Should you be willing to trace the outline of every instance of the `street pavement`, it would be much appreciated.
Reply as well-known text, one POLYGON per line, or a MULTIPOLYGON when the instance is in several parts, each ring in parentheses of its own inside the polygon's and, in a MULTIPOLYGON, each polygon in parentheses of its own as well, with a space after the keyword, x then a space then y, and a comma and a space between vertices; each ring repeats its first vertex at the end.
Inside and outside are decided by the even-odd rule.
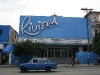
MULTIPOLYGON (((45 70, 30 70, 26 73, 21 73, 21 71, 17 68, 0 68, 0 75, 48 75, 46 74, 51 75, 100 75, 100 66, 99 68, 96 64, 96 66, 92 65, 90 67, 87 65, 89 67, 81 67, 81 64, 80 66, 79 64, 80 67, 76 66, 78 67, 67 67, 63 65, 65 64, 58 64, 61 66, 56 69, 52 69, 52 71, 50 72, 45 72, 45 70)), ((87 64, 83 65, 86 66, 86 65, 87 64)))
POLYGON ((72 67, 70 65, 66 64, 58 64, 58 68, 56 69, 52 69, 52 71, 50 72, 46 72, 43 70, 39 71, 41 70, 31 70, 26 73, 20 73, 22 72, 18 69, 18 65, 0 65, 0 75, 34 75, 32 74, 37 75, 48 75, 46 74, 51 75, 100 75, 100 65, 96 65, 92 64, 88 65, 89 64, 78 64, 78 66, 72 67))
MULTIPOLYGON (((96 65, 92 64, 88 65, 90 64, 79 64, 76 66, 74 67, 96 67, 94 66, 100 67, 100 65, 94 64, 96 65)), ((0 68, 18 68, 18 65, 0 65, 0 68)), ((67 64, 58 64, 58 67, 71 67, 71 65, 67 64)))

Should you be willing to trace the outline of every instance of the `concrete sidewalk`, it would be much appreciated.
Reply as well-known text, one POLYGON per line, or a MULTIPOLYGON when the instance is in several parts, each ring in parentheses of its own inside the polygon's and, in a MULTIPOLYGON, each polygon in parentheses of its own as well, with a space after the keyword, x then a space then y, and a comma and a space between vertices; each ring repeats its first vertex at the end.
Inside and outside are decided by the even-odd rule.
MULTIPOLYGON (((91 67, 96 66, 100 66, 100 65, 96 65, 92 64, 88 65, 90 64, 79 64, 75 66, 82 67, 89 67, 87 66, 91 67)), ((65 64, 58 64, 58 67, 71 67, 71 65, 65 64)))
POLYGON ((0 68, 18 68, 18 65, 0 65, 0 68))

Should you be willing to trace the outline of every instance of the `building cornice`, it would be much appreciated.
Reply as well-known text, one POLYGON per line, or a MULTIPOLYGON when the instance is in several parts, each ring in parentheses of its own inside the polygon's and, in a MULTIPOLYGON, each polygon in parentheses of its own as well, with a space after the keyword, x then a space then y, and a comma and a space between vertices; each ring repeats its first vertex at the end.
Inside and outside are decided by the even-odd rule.
POLYGON ((100 14, 100 11, 89 11, 84 17, 86 18, 91 14, 100 14))

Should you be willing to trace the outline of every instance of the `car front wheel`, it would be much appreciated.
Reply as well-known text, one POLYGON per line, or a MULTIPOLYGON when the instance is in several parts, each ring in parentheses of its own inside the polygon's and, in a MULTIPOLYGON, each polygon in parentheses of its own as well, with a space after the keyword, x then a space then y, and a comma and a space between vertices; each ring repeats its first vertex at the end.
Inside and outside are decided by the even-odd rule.
POLYGON ((46 72, 51 72, 51 68, 50 67, 46 67, 46 72))
POLYGON ((27 68, 26 67, 22 67, 21 70, 21 72, 27 72, 27 68))

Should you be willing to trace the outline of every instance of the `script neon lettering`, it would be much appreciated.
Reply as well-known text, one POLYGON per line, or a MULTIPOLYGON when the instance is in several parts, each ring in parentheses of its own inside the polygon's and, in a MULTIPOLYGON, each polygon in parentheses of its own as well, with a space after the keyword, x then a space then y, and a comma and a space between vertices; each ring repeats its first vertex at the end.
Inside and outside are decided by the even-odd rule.
POLYGON ((47 22, 45 20, 44 22, 38 21, 37 25, 35 26, 36 25, 32 24, 31 19, 28 15, 22 22, 20 31, 21 31, 22 34, 27 33, 25 34, 32 35, 36 35, 40 33, 40 31, 45 29, 45 27, 50 28, 50 25, 58 25, 57 21, 56 23, 56 18, 54 16, 52 21, 50 18, 47 22), (27 23, 25 25, 25 23, 27 19, 27 23), (26 30, 27 29, 29 30, 26 30))

